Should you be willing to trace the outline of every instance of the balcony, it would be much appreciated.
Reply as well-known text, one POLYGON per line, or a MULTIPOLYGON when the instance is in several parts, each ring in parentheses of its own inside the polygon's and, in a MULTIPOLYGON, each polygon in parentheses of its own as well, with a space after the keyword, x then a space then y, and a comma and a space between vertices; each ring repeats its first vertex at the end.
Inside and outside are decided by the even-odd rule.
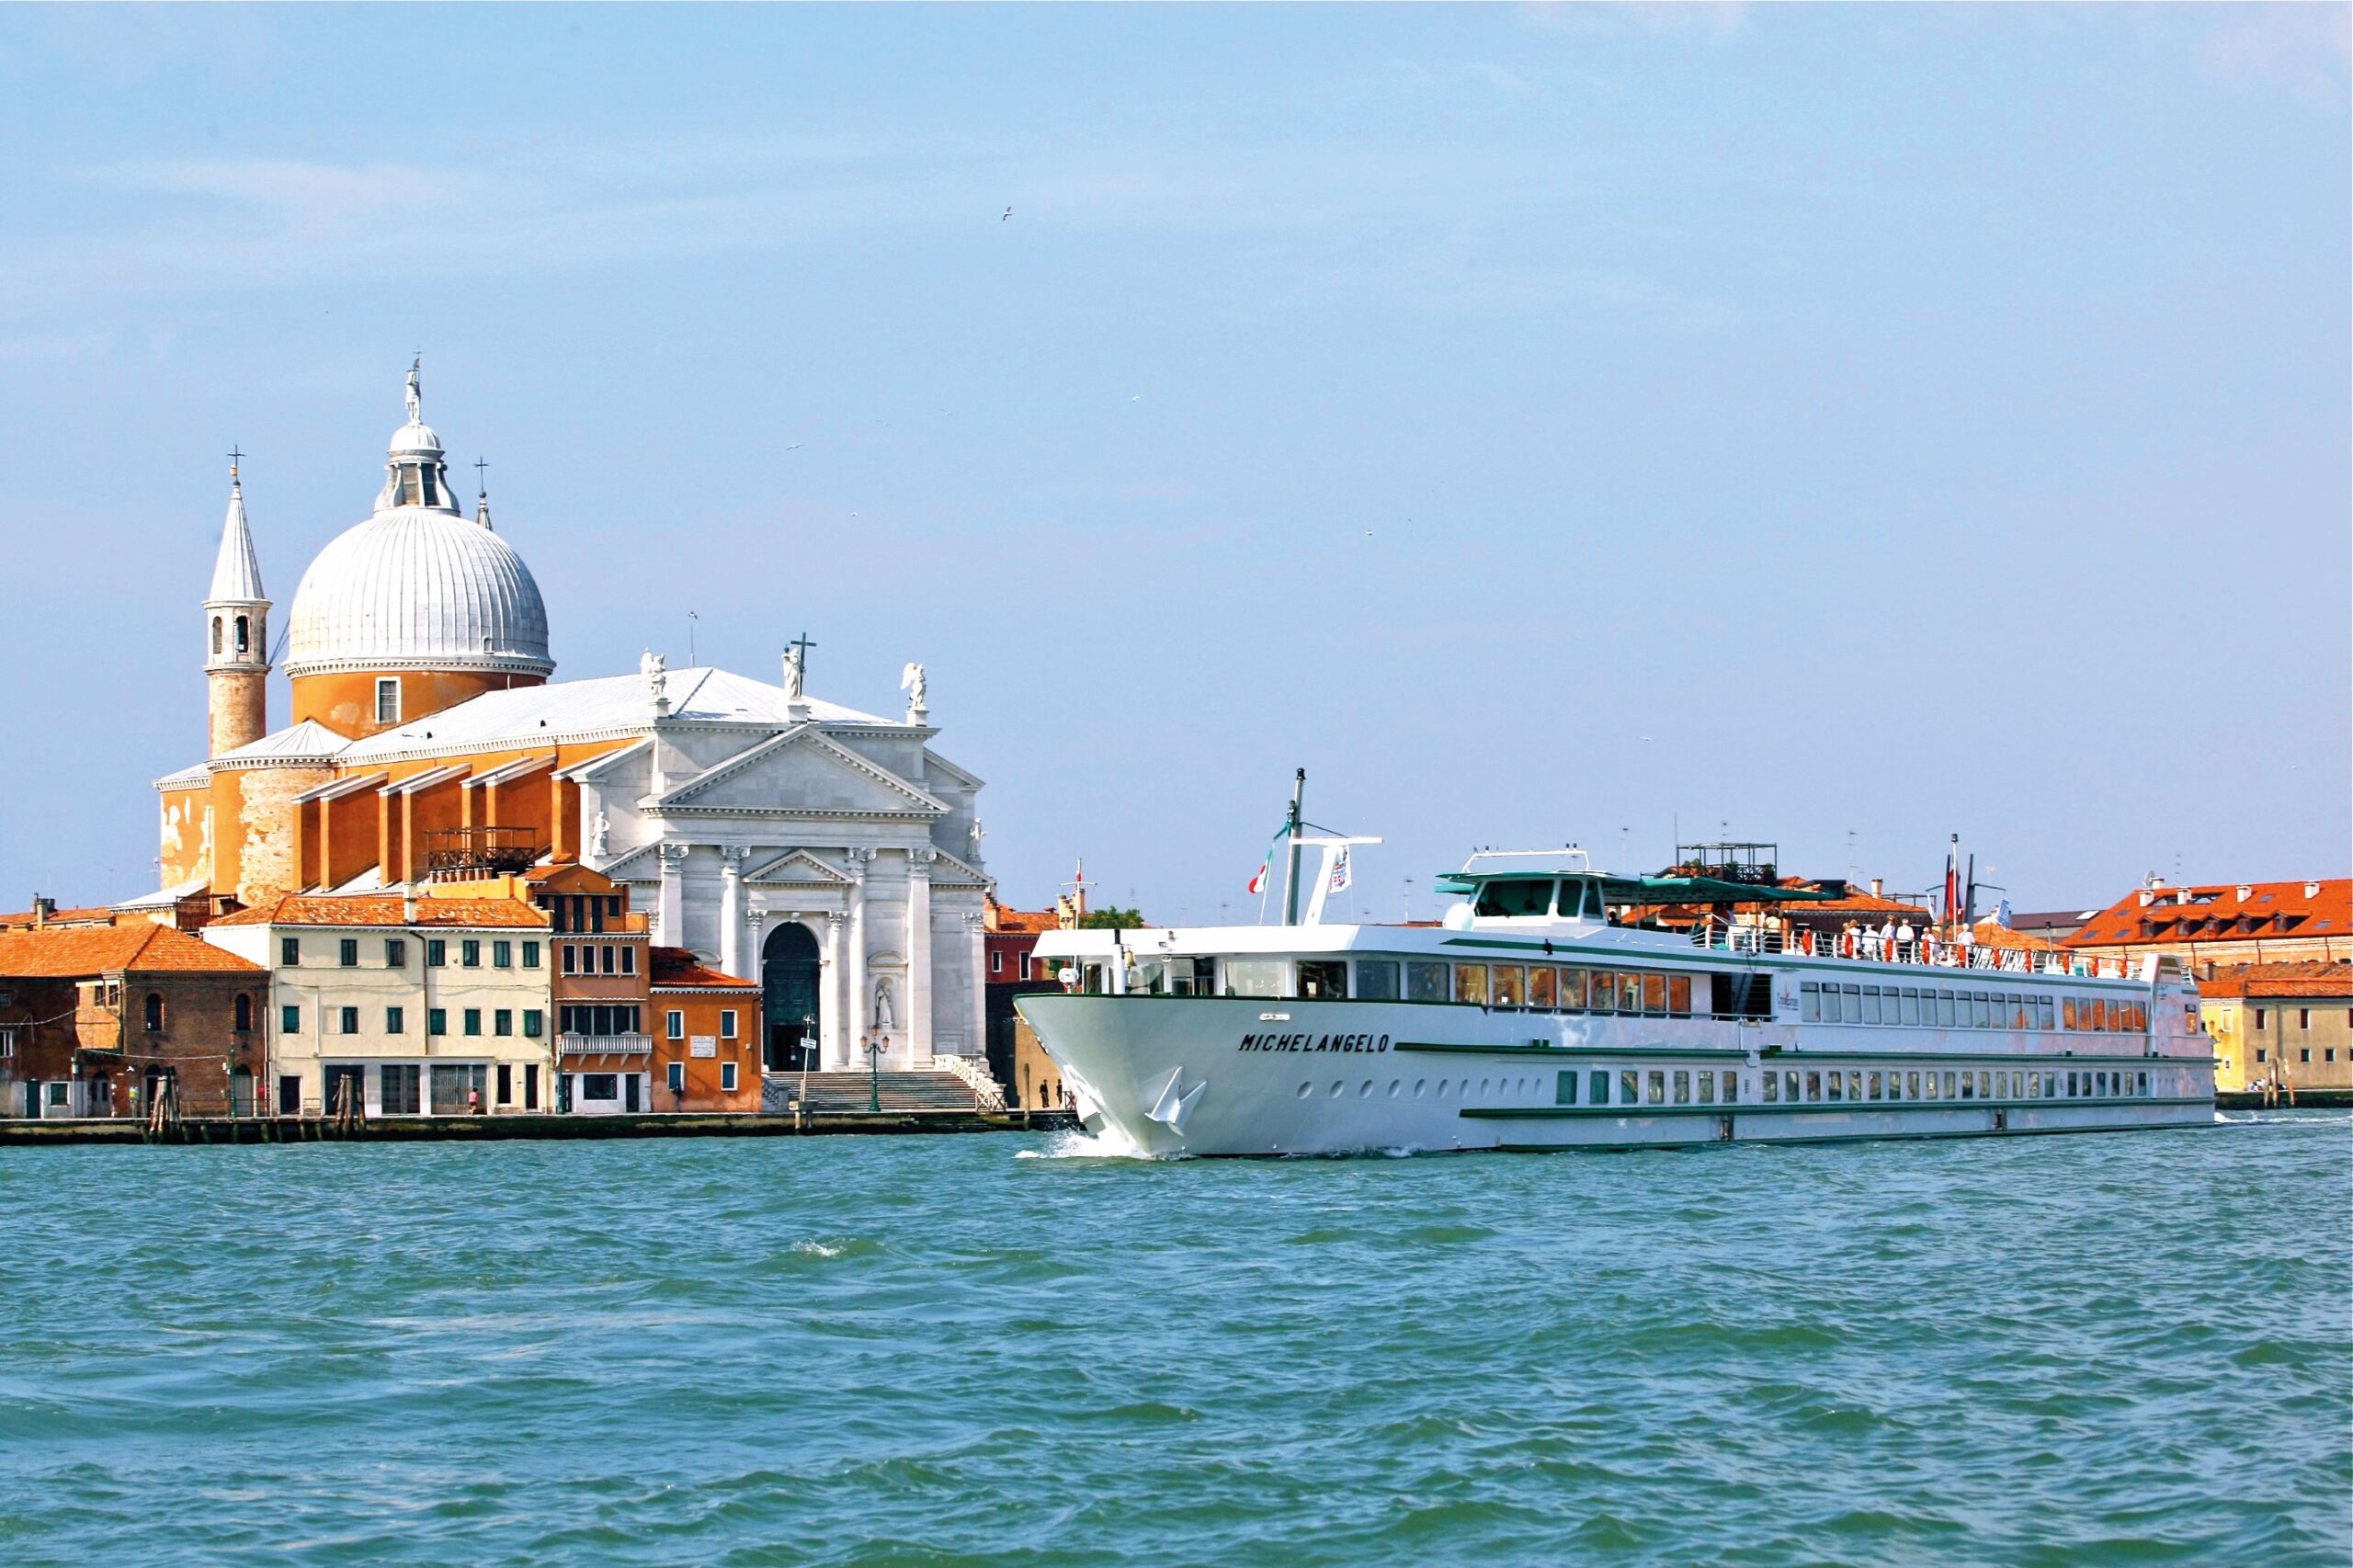
POLYGON ((653 1043, 651 1036, 641 1033, 591 1035, 565 1032, 558 1035, 558 1049, 561 1055, 600 1053, 605 1054, 650 1054, 653 1043))

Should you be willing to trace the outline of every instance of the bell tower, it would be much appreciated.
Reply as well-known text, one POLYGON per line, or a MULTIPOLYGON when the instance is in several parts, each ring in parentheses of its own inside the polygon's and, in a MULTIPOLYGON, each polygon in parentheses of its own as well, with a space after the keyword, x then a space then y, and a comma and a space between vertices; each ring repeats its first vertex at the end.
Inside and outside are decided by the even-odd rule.
POLYGON ((267 683, 269 668, 267 616, 272 605, 266 597, 247 523, 237 465, 243 453, 232 452, 232 489, 215 566, 204 609, 209 694, 210 756, 218 756, 267 734, 267 683))

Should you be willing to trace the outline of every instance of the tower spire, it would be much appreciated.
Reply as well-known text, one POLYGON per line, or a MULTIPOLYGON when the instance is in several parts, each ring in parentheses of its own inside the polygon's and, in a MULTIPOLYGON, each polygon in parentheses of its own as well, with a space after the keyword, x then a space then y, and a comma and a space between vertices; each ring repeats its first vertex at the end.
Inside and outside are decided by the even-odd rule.
POLYGON ((242 492, 242 449, 230 452, 232 486, 212 577, 203 605, 209 700, 210 755, 216 756, 258 739, 267 732, 266 690, 268 668, 268 601, 263 585, 242 492))

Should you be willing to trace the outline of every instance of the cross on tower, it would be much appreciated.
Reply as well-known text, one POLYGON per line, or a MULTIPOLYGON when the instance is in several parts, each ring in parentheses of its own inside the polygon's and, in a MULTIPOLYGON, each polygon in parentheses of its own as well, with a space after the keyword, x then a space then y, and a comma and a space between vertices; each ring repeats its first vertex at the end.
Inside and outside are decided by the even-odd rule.
POLYGON ((478 495, 486 496, 486 460, 478 457, 475 464, 478 473, 478 495))
POLYGON ((805 631, 800 637, 788 642, 788 646, 795 648, 799 651, 799 665, 805 681, 808 670, 807 651, 816 645, 807 637, 805 631))
POLYGON ((242 458, 244 454, 233 445, 233 449, 228 455, 232 460, 232 474, 233 480, 237 479, 242 458))

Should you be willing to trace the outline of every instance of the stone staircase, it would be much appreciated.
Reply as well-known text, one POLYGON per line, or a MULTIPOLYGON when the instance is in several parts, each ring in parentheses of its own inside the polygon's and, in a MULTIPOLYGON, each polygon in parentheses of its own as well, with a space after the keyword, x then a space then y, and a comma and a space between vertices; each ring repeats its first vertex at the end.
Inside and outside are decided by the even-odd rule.
MULTIPOLYGON (((883 1112, 954 1112, 972 1114, 983 1108, 973 1088, 950 1072, 932 1071, 883 1071, 880 1075, 880 1102, 883 1112)), ((812 1114, 867 1112, 872 1100, 874 1083, 866 1071, 813 1072, 806 1075, 806 1108, 812 1114)), ((792 1098, 803 1092, 800 1074, 779 1074, 764 1083, 762 1111, 767 1114, 788 1114, 792 1098)))

